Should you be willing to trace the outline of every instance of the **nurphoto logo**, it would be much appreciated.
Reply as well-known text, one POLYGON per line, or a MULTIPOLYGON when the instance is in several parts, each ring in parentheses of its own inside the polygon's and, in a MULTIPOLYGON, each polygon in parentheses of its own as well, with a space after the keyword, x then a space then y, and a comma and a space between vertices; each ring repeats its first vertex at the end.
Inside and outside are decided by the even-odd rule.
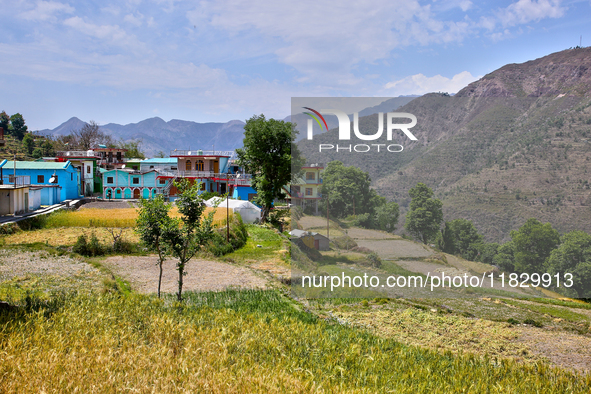
MULTIPOLYGON (((310 117, 307 121, 307 129, 306 138, 313 141, 313 124, 315 120, 321 130, 325 132, 329 130, 327 122, 323 115, 335 115, 338 121, 338 137, 339 141, 351 141, 351 121, 348 114, 343 111, 336 109, 322 109, 318 111, 310 107, 302 107, 308 111, 302 112, 310 117)), ((406 137, 413 141, 417 139, 410 129, 417 124, 417 119, 415 115, 404 112, 388 112, 386 115, 386 137, 387 141, 392 141, 394 132, 399 129, 406 137), (409 119, 411 122, 399 123, 399 119, 409 119)), ((355 152, 362 153, 371 151, 375 151, 379 152, 383 150, 394 153, 403 151, 404 147, 399 144, 381 144, 377 143, 369 144, 337 144, 321 143, 319 146, 319 152, 334 150, 338 152, 342 151, 347 152, 355 152)), ((353 112, 353 131, 356 138, 363 141, 376 141, 382 137, 384 130, 384 112, 377 113, 378 119, 378 128, 376 132, 372 134, 365 134, 360 130, 359 123, 359 112, 353 112)))

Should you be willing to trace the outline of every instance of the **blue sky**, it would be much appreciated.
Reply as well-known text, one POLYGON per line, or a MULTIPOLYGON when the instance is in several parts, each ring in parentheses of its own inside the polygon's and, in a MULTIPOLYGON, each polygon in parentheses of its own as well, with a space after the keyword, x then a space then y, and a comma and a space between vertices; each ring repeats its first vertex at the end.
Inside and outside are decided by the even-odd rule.
POLYGON ((440 91, 455 92, 476 79, 508 63, 519 63, 578 45, 581 34, 583 46, 591 45, 591 1, 528 0, 479 2, 467 0, 433 1, 394 0, 372 1, 301 1, 226 0, 187 2, 171 0, 121 0, 112 2, 0 0, 3 16, 0 25, 0 109, 10 114, 21 112, 31 130, 53 128, 73 116, 103 124, 111 122, 125 124, 156 116, 165 120, 180 119, 200 122, 244 120, 262 112, 269 117, 289 116, 291 96, 367 96, 384 97, 440 91))

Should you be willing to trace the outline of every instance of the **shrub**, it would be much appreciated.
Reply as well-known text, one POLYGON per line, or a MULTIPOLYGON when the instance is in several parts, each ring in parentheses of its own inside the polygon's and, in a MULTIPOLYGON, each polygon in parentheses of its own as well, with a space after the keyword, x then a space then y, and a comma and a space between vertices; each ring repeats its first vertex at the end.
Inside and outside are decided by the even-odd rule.
POLYGON ((86 235, 82 234, 78 238, 74 246, 73 247, 73 252, 77 253, 81 255, 88 256, 89 252, 88 243, 86 235))
POLYGON ((216 256, 221 256, 234 251, 245 245, 248 237, 248 233, 246 227, 238 213, 234 213, 230 218, 229 243, 226 239, 226 227, 224 226, 219 227, 214 233, 212 238, 207 245, 207 250, 216 256))

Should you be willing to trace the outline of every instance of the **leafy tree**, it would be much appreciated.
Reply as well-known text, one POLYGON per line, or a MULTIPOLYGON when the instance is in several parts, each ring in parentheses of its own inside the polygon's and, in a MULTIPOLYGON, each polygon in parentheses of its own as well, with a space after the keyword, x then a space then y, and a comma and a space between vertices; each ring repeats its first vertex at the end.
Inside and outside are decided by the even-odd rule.
POLYGON ((559 287, 567 295, 572 297, 585 298, 591 298, 591 235, 584 232, 575 230, 565 234, 562 238, 560 246, 552 251, 546 265, 548 273, 552 275, 559 274, 562 279, 566 273, 571 273, 573 276, 573 286, 570 288, 559 287))
POLYGON ((399 205, 394 202, 389 202, 379 206, 375 209, 376 223, 377 228, 384 231, 390 232, 394 232, 399 219, 399 205))
POLYGON ((497 254, 493 258, 493 264, 499 267, 501 270, 506 271, 513 272, 515 268, 515 246, 512 240, 500 246, 499 246, 497 254))
POLYGON ((530 218, 526 222, 518 231, 513 230, 510 234, 515 247, 514 262, 515 260, 515 271, 519 273, 523 272, 530 273, 539 273, 544 267, 546 260, 550 255, 551 251, 556 248, 560 241, 558 232, 551 227, 550 223, 543 224, 534 218, 530 218))
POLYGON ((368 219, 372 221, 376 206, 386 203, 385 199, 377 194, 375 190, 370 188, 371 182, 369 174, 354 166, 345 166, 341 161, 331 161, 327 166, 322 176, 323 180, 321 191, 323 196, 321 207, 325 213, 328 202, 329 213, 334 217, 341 218, 354 214, 358 215, 369 214, 368 219))
POLYGON ((35 142, 33 137, 31 133, 27 133, 22 140, 22 143, 25 149, 29 155, 31 155, 35 147, 35 142))
POLYGON ((35 148, 32 153, 31 155, 32 157, 37 159, 43 157, 43 150, 40 148, 35 148))
POLYGON ((449 222, 445 222, 443 228, 437 238, 437 243, 436 241, 437 248, 443 252, 450 254, 455 254, 456 252, 455 235, 453 231, 450 226, 449 222))
POLYGON ((291 181, 292 171, 292 164, 297 173, 301 167, 302 160, 297 147, 294 143, 296 132, 293 123, 270 119, 266 119, 264 115, 254 116, 246 121, 243 144, 245 148, 235 150, 238 156, 239 164, 243 166, 248 173, 252 174, 252 186, 258 192, 255 200, 262 208, 262 222, 266 222, 274 200, 286 198, 282 188, 291 181))
POLYGON ((9 134, 10 124, 10 117, 5 113, 7 112, 3 111, 0 114, 0 127, 3 128, 4 134, 5 135, 9 134))
POLYGON ((429 187, 422 183, 418 183, 415 187, 410 189, 409 194, 411 198, 410 209, 406 217, 405 228, 414 236, 420 240, 425 244, 434 239, 439 231, 443 219, 442 206, 441 200, 433 198, 433 192, 429 187))
POLYGON ((19 140, 22 140, 27 132, 28 127, 25 125, 25 121, 21 114, 17 113, 10 117, 10 121, 11 125, 10 127, 10 131, 13 136, 19 140))
POLYGON ((125 155, 128 158, 132 158, 145 159, 145 155, 141 150, 142 139, 136 139, 138 140, 125 141, 121 141, 117 144, 117 148, 126 149, 127 151, 125 155))
POLYGON ((51 157, 55 155, 55 150, 53 144, 47 138, 41 145, 42 152, 42 156, 51 157))
POLYGON ((494 258, 498 253, 499 247, 500 247, 498 243, 484 243, 482 246, 480 253, 480 261, 487 264, 494 264, 494 258))
POLYGON ((467 260, 475 260, 483 246, 483 237, 476 229, 471 221, 460 218, 452 220, 449 224, 449 227, 454 237, 455 253, 460 255, 467 260))
POLYGON ((177 300, 182 301, 183 276, 185 275, 185 269, 187 264, 195 255, 213 236, 213 230, 212 226, 214 211, 211 211, 204 219, 202 216, 205 209, 205 205, 199 195, 200 183, 198 182, 191 184, 186 178, 178 182, 174 182, 179 192, 176 202, 181 218, 174 218, 166 222, 164 228, 162 237, 169 251, 174 257, 178 259, 177 268, 179 274, 177 300))
POLYGON ((158 195, 155 199, 140 199, 140 203, 137 221, 135 230, 139 235, 140 239, 147 248, 158 253, 159 276, 158 285, 158 296, 160 299, 161 289, 161 285, 163 269, 163 264, 166 254, 166 243, 163 241, 165 237, 165 230, 171 226, 171 220, 168 214, 171 208, 170 204, 165 203, 162 195, 158 195))

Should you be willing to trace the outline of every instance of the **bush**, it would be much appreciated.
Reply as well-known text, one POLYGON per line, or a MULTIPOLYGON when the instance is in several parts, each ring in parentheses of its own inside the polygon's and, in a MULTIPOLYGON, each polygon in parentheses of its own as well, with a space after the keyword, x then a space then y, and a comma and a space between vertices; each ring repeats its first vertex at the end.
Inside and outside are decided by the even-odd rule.
POLYGON ((230 218, 229 241, 228 243, 226 239, 226 232, 227 230, 225 226, 217 228, 206 247, 209 252, 216 256, 221 256, 234 251, 245 245, 248 237, 247 229, 238 213, 234 213, 230 218))
POLYGON ((371 252, 362 260, 359 261, 359 264, 370 267, 377 268, 381 268, 382 266, 382 262, 380 258, 377 253, 373 252, 371 252))
POLYGON ((90 237, 90 242, 88 241, 87 236, 83 234, 79 236, 73 248, 73 252, 85 256, 89 257, 98 256, 104 255, 106 251, 105 247, 101 245, 98 239, 94 233, 90 237))
POLYGON ((346 235, 344 236, 336 237, 332 239, 332 241, 338 248, 343 249, 350 250, 355 248, 358 246, 354 239, 346 235))

